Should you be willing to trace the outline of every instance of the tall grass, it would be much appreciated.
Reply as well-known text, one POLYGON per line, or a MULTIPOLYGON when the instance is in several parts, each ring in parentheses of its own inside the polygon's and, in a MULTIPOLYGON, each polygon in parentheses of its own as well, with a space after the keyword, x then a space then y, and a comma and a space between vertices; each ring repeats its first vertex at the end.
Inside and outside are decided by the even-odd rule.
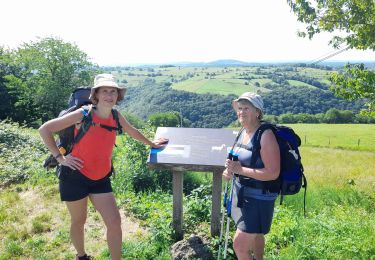
MULTIPOLYGON (((308 181, 307 204, 307 217, 303 218, 303 193, 286 197, 282 206, 276 205, 274 220, 271 232, 266 236, 266 259, 372 259, 375 254, 375 162, 374 144, 367 151, 326 148, 303 145, 301 149, 303 164, 308 181)), ((46 173, 41 167, 41 162, 45 155, 39 139, 27 129, 21 129, 17 126, 2 123, 0 127, 0 149, 2 153, 0 169, 0 179, 7 182, 0 190, 0 259, 66 259, 75 257, 69 238, 69 217, 63 204, 59 202, 58 195, 57 181, 53 174, 46 173), (11 179, 7 178, 9 171, 16 173, 11 179)), ((123 147, 127 142, 120 141, 115 153, 117 174, 112 183, 121 208, 125 209, 141 223, 149 228, 151 235, 126 241, 123 245, 123 259, 169 259, 169 247, 173 244, 171 224, 172 218, 172 197, 169 189, 151 189, 138 193, 134 191, 134 179, 140 178, 135 171, 146 169, 138 165, 141 160, 123 147), (132 163, 134 157, 137 162, 132 163)), ((184 215, 186 236, 198 232, 211 241, 211 247, 213 251, 217 250, 216 238, 210 237, 211 181, 211 174, 203 173, 187 173, 186 180, 187 188, 184 199, 184 215)), ((94 252, 98 259, 109 259, 109 254, 101 233, 90 225, 87 241, 90 252, 94 252)), ((350 131, 346 131, 346 125, 329 125, 335 128, 343 140, 344 148, 351 149, 350 140, 353 134, 357 133, 372 140, 373 126, 353 126, 350 131)), ((90 206, 89 213, 92 223, 97 223, 99 217, 90 206)), ((308 125, 318 136, 319 125, 308 125)), ((147 156, 147 151, 142 151, 140 156, 147 156)), ((293 125, 299 134, 299 125, 293 125)), ((233 260, 233 250, 229 253, 233 260)), ((232 236, 235 229, 232 225, 232 236)), ((323 132, 324 126, 319 130, 323 132)))
POLYGON ((375 255, 375 198, 374 194, 375 174, 375 154, 370 152, 347 151, 334 149, 305 147, 301 149, 305 173, 308 180, 307 201, 307 217, 303 218, 303 192, 293 196, 287 196, 283 205, 276 207, 273 225, 270 233, 267 237, 267 257, 271 259, 369 259, 375 255))

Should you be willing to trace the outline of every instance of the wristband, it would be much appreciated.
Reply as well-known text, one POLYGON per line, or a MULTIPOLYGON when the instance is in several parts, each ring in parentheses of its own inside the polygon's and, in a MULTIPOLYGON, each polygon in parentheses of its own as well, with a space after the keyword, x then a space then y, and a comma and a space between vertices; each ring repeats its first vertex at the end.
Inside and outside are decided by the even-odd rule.
POLYGON ((60 152, 59 154, 58 154, 55 156, 54 157, 56 160, 60 157, 62 156, 60 152))

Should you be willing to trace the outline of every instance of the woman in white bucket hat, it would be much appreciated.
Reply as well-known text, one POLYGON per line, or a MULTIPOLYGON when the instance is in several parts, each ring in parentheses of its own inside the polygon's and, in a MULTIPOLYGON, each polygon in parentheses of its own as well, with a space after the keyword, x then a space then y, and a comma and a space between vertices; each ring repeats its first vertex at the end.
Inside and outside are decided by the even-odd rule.
POLYGON ((275 136, 270 129, 264 131, 261 137, 260 142, 261 148, 260 153, 260 157, 257 158, 255 166, 250 167, 250 163, 252 156, 252 139, 257 130, 260 126, 264 111, 263 101, 260 95, 250 92, 246 92, 236 99, 232 101, 232 105, 237 114, 238 119, 243 128, 241 133, 235 146, 235 153, 238 154, 238 161, 226 160, 223 176, 227 181, 234 177, 232 212, 232 216, 235 222, 237 229, 233 241, 234 250, 239 260, 250 259, 263 260, 265 242, 264 235, 268 233, 271 226, 275 200, 279 194, 265 189, 261 182, 276 180, 280 172, 280 153, 278 144, 275 136))
MULTIPOLYGON (((111 183, 109 178, 112 173, 112 153, 116 137, 117 122, 113 115, 113 107, 125 98, 126 88, 118 85, 112 74, 100 74, 95 77, 90 97, 93 104, 89 112, 92 117, 92 124, 85 135, 73 147, 72 152, 66 155, 61 153, 55 142, 53 134, 72 125, 79 125, 83 118, 88 113, 82 107, 64 116, 46 122, 38 129, 44 142, 61 166, 61 173, 59 177, 59 185, 61 200, 65 201, 71 217, 71 224, 70 233, 72 242, 77 252, 77 260, 86 260, 91 258, 85 253, 84 240, 84 225, 86 221, 88 198, 102 217, 107 229, 107 242, 112 259, 121 260, 122 234, 121 219, 112 190, 111 183)), ((122 130, 134 138, 154 148, 159 148, 169 140, 162 138, 151 141, 135 128, 127 122, 121 113, 117 112, 118 120, 122 130)))

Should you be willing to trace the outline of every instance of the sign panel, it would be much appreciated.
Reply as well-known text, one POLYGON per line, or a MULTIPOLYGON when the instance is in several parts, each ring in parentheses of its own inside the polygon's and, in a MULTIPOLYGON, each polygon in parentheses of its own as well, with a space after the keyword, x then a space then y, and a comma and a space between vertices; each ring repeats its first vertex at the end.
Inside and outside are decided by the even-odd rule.
MULTIPOLYGON (((238 130, 204 128, 187 128, 165 127, 159 127, 156 132, 155 138, 162 137, 170 139, 168 143, 165 147, 158 149, 152 148, 147 162, 152 165, 157 165, 192 166, 218 166, 223 167, 226 157, 234 142, 235 138, 238 133, 238 130)), ((194 167, 188 167, 185 169, 194 169, 194 167)))

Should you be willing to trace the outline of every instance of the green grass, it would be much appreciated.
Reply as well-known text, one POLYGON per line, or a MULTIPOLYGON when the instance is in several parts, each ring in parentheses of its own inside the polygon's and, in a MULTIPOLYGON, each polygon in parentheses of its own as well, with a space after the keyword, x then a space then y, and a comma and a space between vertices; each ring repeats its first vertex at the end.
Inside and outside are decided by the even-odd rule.
POLYGON ((375 151, 375 124, 290 124, 290 125, 300 137, 303 145, 304 146, 329 147, 334 148, 368 151, 375 151))
POLYGON ((300 81, 294 80, 288 80, 288 81, 291 86, 302 87, 306 87, 312 89, 316 89, 316 87, 306 83, 300 81))
MULTIPOLYGON (((137 87, 139 83, 148 78, 154 79, 157 84, 161 84, 165 82, 173 82, 172 87, 177 90, 187 91, 201 94, 208 93, 226 95, 230 94, 239 95, 247 91, 255 91, 260 90, 264 92, 272 91, 263 86, 267 83, 272 83, 272 81, 265 73, 282 73, 288 76, 303 75, 317 80, 323 83, 330 85, 329 77, 330 71, 318 69, 297 67, 297 71, 283 71, 283 67, 193 67, 169 67, 167 68, 155 68, 151 69, 143 68, 131 68, 121 71, 113 71, 120 81, 125 79, 129 82, 126 84, 130 87, 137 87), (161 76, 153 77, 149 77, 148 74, 161 73, 161 76), (255 82, 260 82, 260 88, 255 90, 255 82), (247 80, 243 78, 252 77, 253 79, 247 80), (128 73, 132 73, 131 77, 128 73), (173 77, 174 82, 171 81, 173 77)), ((298 87, 302 86, 312 88, 314 86, 295 80, 288 80, 290 85, 298 87)))
POLYGON ((208 93, 214 93, 218 94, 225 95, 233 94, 238 96, 245 92, 255 92, 258 90, 262 90, 264 93, 270 90, 261 87, 256 89, 255 84, 256 80, 261 84, 270 80, 264 79, 255 79, 250 81, 241 79, 222 78, 206 79, 202 77, 195 77, 172 85, 173 89, 187 91, 201 94, 208 93), (245 84, 247 81, 248 85, 245 84))
MULTIPOLYGON (((373 138, 374 125, 315 125, 297 124, 292 126, 300 135, 304 133, 308 136, 316 136, 321 143, 311 144, 307 143, 301 147, 302 160, 308 181, 307 200, 307 217, 303 218, 303 193, 286 197, 282 206, 276 205, 272 230, 266 237, 266 259, 372 259, 375 254, 375 158, 373 138), (345 149, 325 148, 324 138, 319 140, 320 134, 328 132, 333 129, 340 134, 337 138, 343 142, 338 146, 345 149), (370 145, 362 150, 350 144, 358 136, 368 137, 370 145)), ((69 237, 69 216, 64 204, 59 201, 58 184, 55 178, 34 165, 35 171, 21 184, 13 184, 0 190, 0 260, 11 259, 73 259, 74 253, 69 237)), ((169 248, 173 242, 171 238, 172 202, 172 194, 163 191, 135 193, 124 176, 132 176, 135 170, 124 173, 125 156, 130 155, 117 152, 120 156, 116 165, 118 172, 113 184, 120 207, 136 217, 140 223, 149 227, 152 236, 138 236, 123 243, 123 259, 170 259, 169 248)), ((199 187, 184 197, 184 215, 186 235, 195 234, 204 235, 210 242, 213 250, 218 250, 213 246, 218 239, 210 237, 210 225, 211 191, 208 185, 199 187)), ((0 168, 0 173, 6 175, 6 168, 22 170, 25 166, 18 160, 9 160, 25 153, 18 148, 21 141, 38 146, 33 136, 27 134, 27 129, 19 130, 3 125, 0 137, 6 136, 6 143, 2 143, 3 154, 7 167, 0 168)), ((103 236, 103 232, 97 225, 102 225, 97 212, 90 206, 86 237, 88 252, 95 255, 97 259, 109 259, 108 249, 103 236)), ((198 183, 209 184, 212 179, 212 173, 187 173, 185 179, 186 183, 198 183)), ((122 142, 117 149, 123 151, 122 142)), ((40 156, 39 152, 34 153, 40 156)))
POLYGON ((267 240, 267 259, 372 259, 375 253, 375 212, 374 208, 375 200, 374 192, 375 174, 375 154, 370 152, 350 151, 326 148, 302 147, 301 152, 306 176, 308 181, 307 198, 307 217, 303 218, 303 193, 286 197, 283 206, 276 206, 274 220, 270 234, 266 236, 267 240))
POLYGON ((194 78, 172 85, 174 89, 187 91, 201 94, 204 93, 213 93, 225 95, 232 94, 240 95, 242 93, 246 91, 254 91, 254 87, 245 84, 245 80, 232 79, 226 80, 228 79, 211 79, 194 78))

